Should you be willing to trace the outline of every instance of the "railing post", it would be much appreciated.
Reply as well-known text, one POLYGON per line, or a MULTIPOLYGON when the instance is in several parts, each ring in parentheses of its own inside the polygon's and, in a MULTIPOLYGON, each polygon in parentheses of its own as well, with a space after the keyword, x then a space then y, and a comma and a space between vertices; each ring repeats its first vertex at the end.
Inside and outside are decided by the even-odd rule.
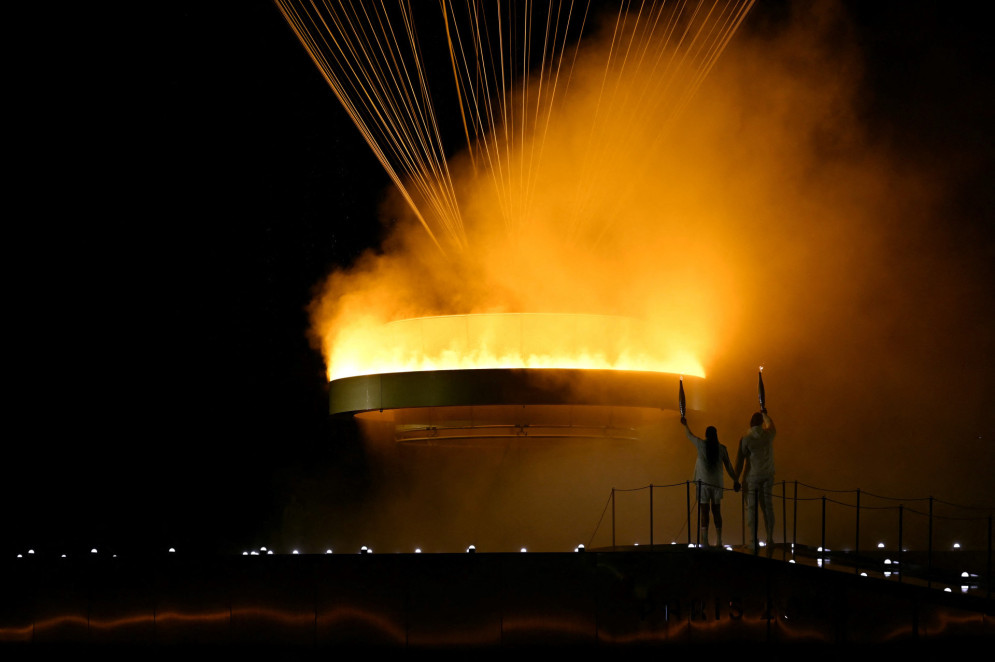
POLYGON ((900 584, 904 575, 903 542, 903 522, 904 504, 900 504, 899 509, 899 519, 898 542, 898 563, 899 567, 898 578, 900 584))
POLYGON ((798 481, 794 480, 794 495, 793 518, 792 556, 792 558, 795 559, 795 550, 797 543, 797 523, 798 501, 798 481))
POLYGON ((759 556, 759 539, 758 535, 759 517, 760 495, 758 490, 754 486, 753 493, 754 498, 753 503, 753 516, 752 539, 754 547, 754 556, 759 556))
POLYGON ((787 560, 787 540, 786 507, 786 481, 782 480, 782 539, 784 546, 782 557, 783 562, 787 560))
POLYGON ((686 481, 686 511, 688 527, 687 535, 688 537, 688 545, 691 546, 691 534, 690 527, 691 529, 690 518, 691 507, 690 496, 690 481, 686 481))
POLYGON ((696 535, 695 533, 696 547, 698 548, 702 548, 702 542, 700 538, 701 522, 701 488, 702 482, 700 479, 696 481, 696 486, 697 520, 696 535))
POLYGON ((748 501, 747 495, 748 487, 745 481, 745 476, 744 481, 741 485, 741 490, 740 494, 741 500, 741 531, 742 545, 745 546, 747 545, 745 524, 746 522, 746 513, 748 501))
POLYGON ((653 487, 652 482, 649 487, 649 494, 650 532, 650 546, 652 550, 654 543, 654 529, 653 506, 653 487))
POLYGON ((826 496, 822 495, 822 500, 821 535, 820 559, 821 561, 820 567, 825 567, 826 542, 825 539, 826 509, 826 496))
POLYGON ((615 508, 615 488, 613 487, 611 492, 612 514, 612 548, 614 552, 616 548, 616 531, 615 508))
POLYGON ((858 487, 856 491, 856 530, 855 543, 854 556, 855 574, 859 574, 859 549, 860 527, 860 501, 861 491, 858 487))
POLYGON ((932 572, 932 555, 933 533, 933 503, 934 499, 931 495, 929 498, 929 512, 928 535, 927 577, 927 588, 931 588, 932 572))
POLYGON ((988 546, 987 569, 987 577, 988 583, 987 594, 987 598, 990 602, 992 595, 992 551, 993 547, 992 528, 992 515, 989 513, 988 520, 988 546))

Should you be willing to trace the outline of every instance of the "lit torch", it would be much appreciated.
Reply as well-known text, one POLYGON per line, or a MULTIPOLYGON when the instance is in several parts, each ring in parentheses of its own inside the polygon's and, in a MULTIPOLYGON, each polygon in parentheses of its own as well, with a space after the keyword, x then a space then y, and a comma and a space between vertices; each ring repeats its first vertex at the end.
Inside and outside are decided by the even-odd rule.
POLYGON ((681 423, 686 425, 686 402, 684 389, 683 384, 683 374, 680 378, 679 387, 679 407, 681 418, 681 423))
POLYGON ((762 413, 766 414, 767 412, 765 402, 766 398, 765 395, 765 390, 762 377, 763 366, 760 366, 758 376, 758 391, 760 407, 762 413))

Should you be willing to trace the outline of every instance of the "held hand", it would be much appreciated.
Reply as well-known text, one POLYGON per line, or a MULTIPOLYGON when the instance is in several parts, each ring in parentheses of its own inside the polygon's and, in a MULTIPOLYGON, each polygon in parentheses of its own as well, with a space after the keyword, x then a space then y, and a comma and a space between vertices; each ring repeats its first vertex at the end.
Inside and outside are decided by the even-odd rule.
POLYGON ((738 481, 734 481, 734 487, 733 485, 734 492, 739 493, 742 487, 740 482, 738 481))
POLYGON ((682 417, 680 420, 681 424, 685 426, 687 425, 687 421, 685 417, 682 417))

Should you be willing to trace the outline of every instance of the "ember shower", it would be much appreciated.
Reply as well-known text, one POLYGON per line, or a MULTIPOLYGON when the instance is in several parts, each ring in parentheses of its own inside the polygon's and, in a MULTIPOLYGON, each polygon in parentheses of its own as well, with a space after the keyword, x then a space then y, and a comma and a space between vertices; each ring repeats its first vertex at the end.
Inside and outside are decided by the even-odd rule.
POLYGON ((681 180, 658 170, 657 157, 672 148, 668 141, 683 112, 753 3, 620 4, 608 10, 586 3, 444 3, 437 5, 278 2, 285 15, 394 182, 397 196, 388 213, 401 219, 382 252, 368 254, 350 269, 333 274, 313 308, 314 332, 325 354, 330 379, 362 374, 417 370, 520 367, 601 368, 674 372, 701 376, 716 341, 713 330, 723 325, 724 277, 720 269, 701 274, 683 259, 695 242, 677 242, 683 227, 697 222, 675 203, 681 180), (459 112, 437 108, 442 98, 456 104, 459 112), (462 134, 459 145, 444 145, 442 137, 462 134), (647 190, 658 208, 647 215, 647 190), (439 126, 444 115, 461 126, 439 126), (531 313, 524 321, 508 315, 531 313))

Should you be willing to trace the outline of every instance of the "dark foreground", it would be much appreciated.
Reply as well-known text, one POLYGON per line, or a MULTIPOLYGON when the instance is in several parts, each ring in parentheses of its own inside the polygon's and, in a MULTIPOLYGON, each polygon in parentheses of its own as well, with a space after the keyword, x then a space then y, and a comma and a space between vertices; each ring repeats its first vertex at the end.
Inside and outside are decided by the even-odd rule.
POLYGON ((730 552, 670 547, 655 551, 528 554, 347 555, 191 558, 173 555, 140 559, 19 559, 2 563, 0 608, 0 653, 71 655, 80 650, 100 650, 102 655, 173 658, 191 652, 264 659, 310 659, 341 653, 382 651, 414 658, 473 654, 475 658, 501 657, 535 649, 604 657, 707 651, 718 656, 808 659, 886 648, 941 652, 995 639, 995 613, 991 600, 730 552))

